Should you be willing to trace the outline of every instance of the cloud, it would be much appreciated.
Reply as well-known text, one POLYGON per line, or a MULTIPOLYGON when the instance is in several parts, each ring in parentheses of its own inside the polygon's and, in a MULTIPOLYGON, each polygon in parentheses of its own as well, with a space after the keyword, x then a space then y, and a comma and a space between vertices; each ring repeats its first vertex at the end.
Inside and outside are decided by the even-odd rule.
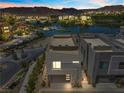
MULTIPOLYGON (((19 0, 15 1, 13 0, 9 0, 7 1, 9 2, 5 2, 0 0, 1 1, 0 4, 0 8, 13 7, 27 7, 40 6, 44 6, 52 8, 56 8, 60 9, 63 8, 67 7, 65 8, 73 7, 78 9, 95 8, 101 7, 107 5, 124 4, 124 0, 53 0, 53 3, 52 0, 21 0, 23 1, 19 0)), ((6 1, 8 0, 6 0, 4 0, 6 1)))
POLYGON ((110 5, 110 3, 106 0, 90 0, 91 3, 95 5, 101 6, 110 5))
POLYGON ((63 4, 68 6, 66 7, 73 6, 74 8, 83 9, 96 8, 101 7, 107 5, 111 5, 109 1, 110 0, 62 0, 65 2, 63 4), (70 6, 70 4, 71 4, 71 5, 70 6))
POLYGON ((0 8, 1 8, 14 7, 28 7, 32 5, 26 4, 20 4, 10 3, 6 3, 0 2, 0 8))
POLYGON ((6 3, 0 2, 0 8, 4 8, 13 7, 33 7, 38 6, 36 7, 40 6, 47 7, 60 9, 66 7, 63 5, 56 5, 42 4, 24 4, 10 3, 11 2, 6 3))

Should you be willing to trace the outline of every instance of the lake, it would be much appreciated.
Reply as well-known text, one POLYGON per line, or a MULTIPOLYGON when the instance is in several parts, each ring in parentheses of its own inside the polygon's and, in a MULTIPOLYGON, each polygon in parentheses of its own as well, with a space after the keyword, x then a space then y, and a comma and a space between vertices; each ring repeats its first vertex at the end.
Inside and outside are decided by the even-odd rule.
POLYGON ((45 36, 50 36, 58 34, 71 34, 76 33, 74 34, 79 33, 99 33, 110 34, 115 35, 119 33, 120 32, 120 28, 109 27, 101 26, 92 26, 84 27, 78 26, 74 26, 72 27, 63 27, 63 28, 65 31, 52 30, 48 31, 39 31, 43 33, 44 33, 45 36))

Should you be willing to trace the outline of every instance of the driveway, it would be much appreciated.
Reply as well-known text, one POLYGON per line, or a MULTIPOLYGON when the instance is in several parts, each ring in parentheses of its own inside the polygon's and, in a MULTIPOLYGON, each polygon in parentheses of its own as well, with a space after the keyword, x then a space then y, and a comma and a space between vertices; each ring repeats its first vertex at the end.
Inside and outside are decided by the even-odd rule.
POLYGON ((98 88, 88 89, 78 88, 68 89, 64 90, 66 89, 59 89, 55 88, 57 89, 54 89, 50 88, 52 89, 47 88, 46 89, 42 89, 38 92, 41 93, 124 93, 124 89, 112 89, 114 90, 108 89, 96 89, 98 88))

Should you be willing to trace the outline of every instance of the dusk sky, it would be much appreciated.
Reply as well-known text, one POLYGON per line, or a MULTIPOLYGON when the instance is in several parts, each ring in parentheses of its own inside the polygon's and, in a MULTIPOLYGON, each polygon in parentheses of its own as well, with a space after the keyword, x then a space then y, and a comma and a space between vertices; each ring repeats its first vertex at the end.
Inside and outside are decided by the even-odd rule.
POLYGON ((45 6, 53 8, 57 8, 61 9, 59 8, 65 8, 63 7, 67 8, 71 7, 79 9, 92 8, 96 8, 101 7, 107 5, 124 5, 124 0, 0 0, 0 8, 11 7, 22 7, 20 6, 25 7, 40 6, 45 6))

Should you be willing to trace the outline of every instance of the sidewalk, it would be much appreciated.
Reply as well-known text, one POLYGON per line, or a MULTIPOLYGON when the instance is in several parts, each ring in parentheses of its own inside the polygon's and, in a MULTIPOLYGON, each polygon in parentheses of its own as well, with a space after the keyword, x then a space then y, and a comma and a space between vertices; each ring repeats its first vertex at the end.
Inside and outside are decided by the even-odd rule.
POLYGON ((29 78, 30 73, 31 74, 36 63, 37 62, 32 62, 35 64, 32 64, 27 73, 22 85, 20 89, 19 93, 26 93, 26 86, 28 82, 29 78))
POLYGON ((53 88, 55 89, 51 88, 45 88, 43 89, 42 89, 38 92, 41 93, 124 93, 124 89, 102 89, 96 88, 92 88, 86 89, 88 88, 84 89, 86 88, 79 88, 65 89, 59 89, 55 88, 57 89, 53 88))
MULTIPOLYGON (((29 78, 30 73, 31 74, 34 67, 36 63, 35 61, 34 63, 29 69, 24 80, 19 92, 20 93, 26 93, 26 86, 28 82, 29 78)), ((43 44, 42 45, 44 49, 46 46, 49 42, 49 38, 44 40, 39 44, 43 44)))

